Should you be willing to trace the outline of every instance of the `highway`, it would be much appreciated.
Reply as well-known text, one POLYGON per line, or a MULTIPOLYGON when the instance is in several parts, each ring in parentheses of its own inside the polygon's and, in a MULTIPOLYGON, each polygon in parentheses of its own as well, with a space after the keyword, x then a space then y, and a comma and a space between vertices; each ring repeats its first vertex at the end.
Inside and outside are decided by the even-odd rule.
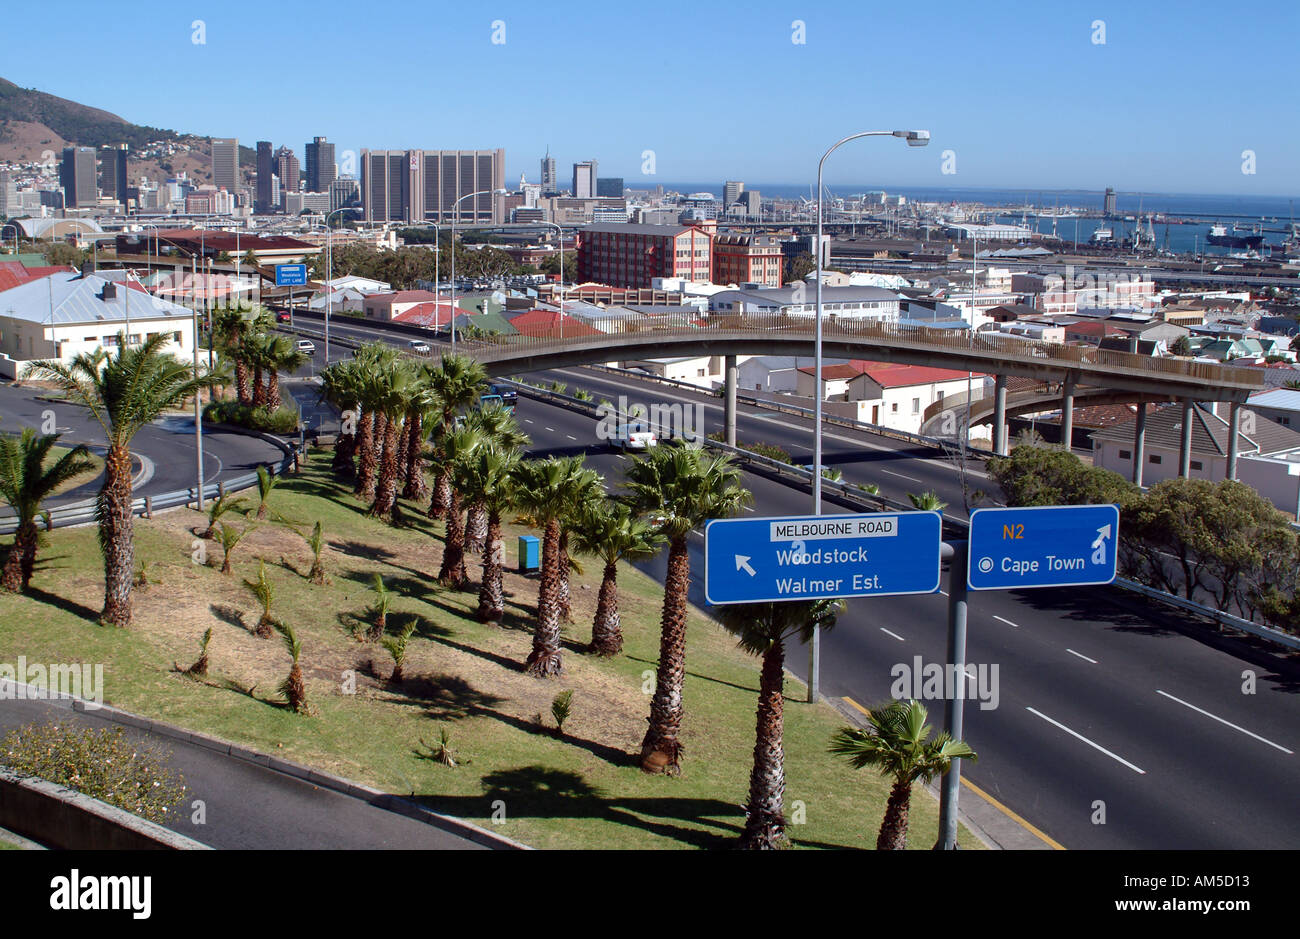
MULTIPOLYGON (((996 708, 966 701, 966 737, 981 759, 963 770, 966 778, 1044 833, 1053 842, 1070 849, 1212 849, 1289 848, 1300 844, 1300 774, 1295 751, 1300 749, 1300 668, 1262 644, 1212 635, 1173 612, 1111 587, 972 593, 967 661, 998 669, 996 708), (1257 678, 1255 694, 1242 693, 1247 671, 1257 678)), ((822 692, 866 706, 890 697, 894 666, 943 662, 946 652, 946 597, 929 595, 851 601, 837 628, 823 639, 822 692)), ((841 469, 847 482, 874 482, 892 499, 933 488, 949 505, 948 514, 964 515, 958 473, 942 454, 887 438, 829 427, 825 462, 841 469)), ((590 463, 616 485, 625 459, 597 439, 594 419, 522 396, 518 418, 534 442, 532 453, 588 453, 590 463)), ((722 429, 722 402, 714 397, 582 369, 569 369, 527 377, 588 388, 598 400, 626 394, 631 402, 700 403, 708 432, 722 429)), ((785 446, 799 462, 810 458, 810 422, 742 406, 738 408, 738 438, 743 442, 763 441, 785 446)), ((811 509, 809 492, 747 472, 757 515, 807 515, 811 509)), ((692 543, 692 601, 703 608, 702 537, 692 543)), ((332 333, 359 338, 383 336, 382 330, 332 321, 332 333)), ((789 666, 802 678, 806 672, 806 654, 792 649, 789 666)), ((665 561, 662 557, 641 567, 662 583, 665 561)), ((932 722, 941 727, 943 701, 930 704, 932 722)), ((971 484, 995 492, 995 485, 977 474, 971 484)), ((824 512, 847 511, 827 500, 824 512)), ((979 797, 964 789, 963 803, 979 797)))

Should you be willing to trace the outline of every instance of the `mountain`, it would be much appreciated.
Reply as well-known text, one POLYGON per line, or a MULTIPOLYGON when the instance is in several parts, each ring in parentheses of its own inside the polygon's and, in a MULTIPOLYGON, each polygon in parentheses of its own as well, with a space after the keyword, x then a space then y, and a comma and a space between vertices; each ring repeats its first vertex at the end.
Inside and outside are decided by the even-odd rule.
POLYGON ((13 145, 25 149, 40 143, 36 138, 49 141, 49 149, 64 144, 98 147, 126 143, 133 151, 153 141, 177 139, 181 136, 174 131, 133 124, 110 112, 90 107, 34 89, 24 89, 0 77, 0 154, 5 154, 13 145))

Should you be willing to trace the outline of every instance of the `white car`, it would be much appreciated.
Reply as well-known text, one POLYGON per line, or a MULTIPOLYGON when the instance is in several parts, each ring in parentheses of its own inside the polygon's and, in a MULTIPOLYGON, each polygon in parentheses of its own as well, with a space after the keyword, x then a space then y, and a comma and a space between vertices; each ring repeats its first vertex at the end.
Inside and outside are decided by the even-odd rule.
POLYGON ((429 344, 423 340, 413 339, 408 342, 408 350, 414 354, 423 355, 431 354, 431 348, 429 344))
POLYGON ((620 425, 616 434, 611 441, 611 445, 615 448, 624 450, 645 451, 658 445, 657 435, 651 430, 641 428, 634 425, 620 425))
POLYGON ((296 342, 296 347, 297 351, 309 354, 309 355, 314 354, 316 348, 313 342, 307 339, 301 339, 296 342))

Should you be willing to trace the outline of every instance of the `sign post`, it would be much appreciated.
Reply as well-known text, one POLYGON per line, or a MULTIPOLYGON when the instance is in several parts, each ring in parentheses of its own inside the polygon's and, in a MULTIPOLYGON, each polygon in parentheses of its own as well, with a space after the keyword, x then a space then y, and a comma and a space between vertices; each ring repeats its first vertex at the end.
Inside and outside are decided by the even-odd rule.
POLYGON ((941 515, 936 512, 912 512, 710 520, 705 527, 705 595, 710 605, 932 593, 940 587, 941 515))

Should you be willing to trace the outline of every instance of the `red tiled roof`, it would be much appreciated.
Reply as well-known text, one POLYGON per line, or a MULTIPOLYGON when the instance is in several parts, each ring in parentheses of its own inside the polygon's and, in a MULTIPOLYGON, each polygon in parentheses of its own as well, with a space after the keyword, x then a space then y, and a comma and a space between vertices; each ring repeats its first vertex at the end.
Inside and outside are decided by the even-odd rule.
MULTIPOLYGON (((822 381, 828 381, 852 379, 862 374, 862 370, 852 364, 836 364, 838 365, 823 366, 822 373, 822 381)), ((812 376, 815 372, 814 366, 799 367, 799 371, 812 376)))
POLYGON ((383 302, 388 304, 399 303, 428 302, 439 300, 437 294, 424 290, 405 290, 388 293, 375 294, 368 298, 370 300, 383 302))
POLYGON ((1105 336, 1123 335, 1124 331, 1116 326, 1094 321, 1082 321, 1065 327, 1066 335, 1105 336))
POLYGON ((0 291, 7 290, 33 280, 59 273, 72 273, 75 269, 69 266, 49 266, 27 267, 17 261, 0 262, 0 291))
MULTIPOLYGON (((883 387, 901 387, 967 379, 969 373, 945 368, 905 365, 890 363, 873 363, 867 362, 861 371, 883 387)), ((973 378, 983 378, 983 373, 973 373, 973 378)))
POLYGON ((595 336, 601 335, 600 331, 575 318, 560 314, 558 311, 532 310, 520 314, 510 319, 510 325, 521 334, 536 338, 566 337, 595 336))
POLYGON ((432 302, 420 303, 393 317, 393 321, 435 328, 448 325, 452 316, 472 315, 474 311, 455 306, 453 315, 451 302, 445 300, 436 304, 432 302))

